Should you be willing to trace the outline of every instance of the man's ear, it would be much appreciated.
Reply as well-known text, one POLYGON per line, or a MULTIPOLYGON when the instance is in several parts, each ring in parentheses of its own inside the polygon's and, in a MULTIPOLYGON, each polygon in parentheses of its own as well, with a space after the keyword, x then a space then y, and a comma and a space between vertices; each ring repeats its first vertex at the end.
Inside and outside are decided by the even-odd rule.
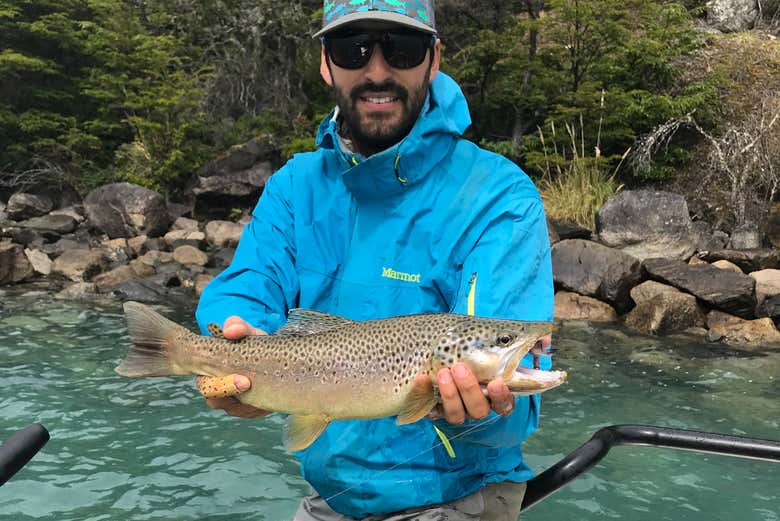
POLYGON ((324 46, 322 46, 321 57, 320 73, 322 78, 328 86, 333 87, 333 81, 329 66, 328 67, 327 58, 324 46))
POLYGON ((433 81, 440 69, 441 51, 441 40, 437 38, 436 42, 432 51, 433 53, 433 57, 431 65, 430 76, 430 82, 434 82, 433 81))

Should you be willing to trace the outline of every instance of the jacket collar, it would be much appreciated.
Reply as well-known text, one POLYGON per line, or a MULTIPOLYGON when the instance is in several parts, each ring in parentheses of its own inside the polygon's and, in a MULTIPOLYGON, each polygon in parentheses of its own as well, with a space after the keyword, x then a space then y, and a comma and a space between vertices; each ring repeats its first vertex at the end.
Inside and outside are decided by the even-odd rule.
POLYGON ((320 147, 333 153, 341 170, 342 178, 347 188, 358 198, 383 198, 396 194, 401 194, 425 178, 432 168, 448 154, 458 137, 462 135, 471 123, 467 103, 459 87, 449 76, 439 72, 430 87, 428 96, 413 128, 401 142, 381 152, 367 158, 343 149, 338 135, 339 125, 337 108, 320 125, 317 142, 320 147))

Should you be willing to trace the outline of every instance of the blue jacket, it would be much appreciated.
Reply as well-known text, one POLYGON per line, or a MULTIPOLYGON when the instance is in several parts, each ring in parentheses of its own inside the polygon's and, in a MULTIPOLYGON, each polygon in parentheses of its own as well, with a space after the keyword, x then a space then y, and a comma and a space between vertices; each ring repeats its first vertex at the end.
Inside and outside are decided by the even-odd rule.
MULTIPOLYGON (((549 243, 542 202, 532 182, 515 164, 460 137, 471 122, 465 98, 455 81, 439 72, 416 125, 402 142, 367 159, 344 150, 339 142, 337 118, 329 117, 320 125, 317 152, 296 155, 270 179, 242 237, 232 264, 205 288, 196 314, 200 325, 219 323, 234 314, 271 333, 282 325, 289 308, 302 307, 362 320, 423 312, 467 313, 470 290, 475 315, 530 320, 553 320, 553 287, 549 243)), ((449 457, 428 419, 398 427, 392 418, 333 422, 310 447, 295 454, 300 461, 304 477, 335 511, 353 518, 456 500, 491 482, 529 480, 534 474, 523 462, 520 443, 538 427, 539 396, 516 398, 516 409, 509 418, 492 417, 455 427, 442 420, 435 422, 451 439, 457 458, 449 457)))

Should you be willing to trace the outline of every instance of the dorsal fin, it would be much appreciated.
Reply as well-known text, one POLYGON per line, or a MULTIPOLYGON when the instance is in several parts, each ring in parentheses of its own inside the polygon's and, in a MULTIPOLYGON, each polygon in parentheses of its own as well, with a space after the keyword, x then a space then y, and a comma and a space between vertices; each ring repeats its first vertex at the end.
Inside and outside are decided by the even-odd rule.
POLYGON ((285 335, 304 336, 324 332, 355 323, 354 321, 339 316, 306 309, 297 308, 289 311, 288 319, 285 325, 276 331, 275 335, 285 335))

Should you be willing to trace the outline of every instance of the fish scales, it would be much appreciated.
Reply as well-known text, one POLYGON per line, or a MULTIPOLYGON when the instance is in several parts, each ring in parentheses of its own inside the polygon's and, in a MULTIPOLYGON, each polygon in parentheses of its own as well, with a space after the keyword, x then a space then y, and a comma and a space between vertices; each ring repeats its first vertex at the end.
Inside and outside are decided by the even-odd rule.
POLYGON ((289 447, 294 451, 306 447, 334 420, 377 418, 396 415, 398 424, 414 422, 424 417, 438 403, 432 384, 439 369, 461 362, 467 365, 482 384, 502 376, 514 394, 529 394, 542 392, 561 384, 566 378, 566 373, 531 369, 516 370, 522 357, 532 349, 539 350, 543 337, 552 331, 552 323, 492 319, 452 314, 422 314, 359 322, 308 310, 292 310, 285 325, 273 335, 246 337, 235 342, 224 338, 218 325, 208 325, 214 336, 196 335, 139 303, 127 302, 125 309, 132 346, 127 356, 115 370, 121 375, 131 377, 185 375, 223 376, 238 373, 251 379, 251 389, 237 396, 240 401, 261 409, 289 413, 291 422, 289 447), (416 376, 428 374, 431 379, 417 381, 416 376))

